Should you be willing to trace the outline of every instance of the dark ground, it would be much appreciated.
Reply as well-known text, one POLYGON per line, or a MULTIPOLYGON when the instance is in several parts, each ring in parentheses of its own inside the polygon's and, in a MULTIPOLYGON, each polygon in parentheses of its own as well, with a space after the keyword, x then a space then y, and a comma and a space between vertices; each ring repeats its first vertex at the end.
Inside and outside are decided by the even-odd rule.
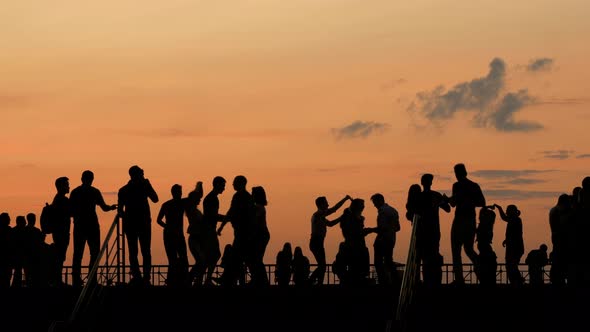
MULTIPOLYGON (((270 331, 274 332, 291 331, 385 331, 387 322, 393 318, 397 299, 397 289, 372 286, 356 288, 344 288, 340 286, 326 286, 319 288, 291 288, 281 289, 273 287, 265 289, 239 288, 233 289, 213 288, 191 289, 172 289, 161 287, 138 288, 118 287, 104 289, 103 304, 90 312, 88 328, 97 331, 270 331)), ((538 288, 525 287, 517 289, 502 285, 492 289, 483 289, 477 286, 458 288, 446 286, 436 290, 420 290, 416 295, 416 304, 410 314, 409 331, 416 331, 590 331, 590 291, 586 289, 556 289, 549 286, 538 288)), ((74 305, 79 290, 67 288, 38 290, 28 289, 12 289, 0 292, 2 331, 48 331, 51 321, 65 321, 74 305)), ((394 320, 392 331, 399 329, 394 320)))

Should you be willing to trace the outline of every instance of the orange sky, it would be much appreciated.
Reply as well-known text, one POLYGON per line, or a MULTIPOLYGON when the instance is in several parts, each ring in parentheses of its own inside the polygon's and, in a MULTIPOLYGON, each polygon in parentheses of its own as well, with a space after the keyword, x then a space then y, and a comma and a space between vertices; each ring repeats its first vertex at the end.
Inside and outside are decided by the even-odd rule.
MULTIPOLYGON (((403 214, 407 188, 425 172, 435 173, 435 190, 451 190, 453 164, 464 161, 474 180, 480 183, 490 202, 518 205, 522 211, 526 251, 550 242, 547 215, 559 192, 570 192, 588 173, 589 70, 590 3, 586 1, 522 1, 500 4, 496 1, 415 1, 411 2, 334 0, 280 1, 106 1, 91 3, 68 1, 8 1, 0 14, 0 93, 1 209, 14 217, 32 211, 39 213, 42 205, 54 196, 54 178, 67 175, 75 188, 84 169, 92 169, 96 175, 95 186, 102 190, 108 203, 115 203, 116 191, 128 180, 127 169, 135 163, 144 168, 163 202, 168 199, 171 185, 179 182, 187 191, 200 179, 208 192, 213 176, 222 175, 230 182, 236 174, 246 174, 250 186, 263 184, 269 196, 268 217, 271 239, 265 260, 270 263, 285 240, 301 246, 306 254, 314 197, 325 194, 332 203, 347 194, 366 199, 366 225, 375 225, 375 212, 368 199, 375 191, 384 193, 388 202, 403 214), (458 84, 487 77, 493 58, 502 58, 506 70, 497 96, 478 109, 453 108, 453 116, 436 123, 427 120, 427 106, 418 103, 417 92, 431 92, 438 86, 445 86, 431 102, 437 103, 458 84), (525 105, 515 109, 510 123, 533 122, 541 129, 504 131, 506 122, 494 125, 503 96, 527 88, 525 105), (359 120, 369 132, 364 138, 355 131, 339 131, 359 120), (473 126, 473 118, 479 112, 487 118, 485 125, 473 126), (526 67, 541 59, 547 59, 545 67, 526 67), (505 170, 502 176, 481 170, 505 170)), ((408 223, 403 220, 394 260, 405 261, 409 231, 408 223)), ((450 263, 450 215, 442 218, 441 252, 450 263)), ((153 253, 155 263, 166 263, 159 227, 154 222, 153 253)), ((341 235, 339 228, 330 229, 327 240, 328 261, 332 261, 341 235)), ((505 252, 500 245, 506 225, 497 221, 494 244, 501 261, 505 252)), ((220 197, 223 211, 228 207, 232 192, 231 187, 220 197)), ((100 214, 105 234, 112 214, 100 214)), ((231 240, 229 230, 221 239, 222 245, 231 240)), ((160 204, 153 204, 152 213, 157 214, 160 204)))

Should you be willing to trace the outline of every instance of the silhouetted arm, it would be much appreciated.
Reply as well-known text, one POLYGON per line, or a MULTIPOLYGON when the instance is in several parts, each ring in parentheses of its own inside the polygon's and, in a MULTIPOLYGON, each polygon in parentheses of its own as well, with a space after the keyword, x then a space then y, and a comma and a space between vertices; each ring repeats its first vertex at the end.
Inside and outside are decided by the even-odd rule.
POLYGON ((451 197, 448 198, 448 201, 451 207, 455 207, 456 205, 456 188, 458 184, 459 183, 454 183, 452 189, 452 193, 451 197))
POLYGON ((448 200, 445 200, 443 195, 440 201, 438 206, 444 211, 448 213, 451 211, 451 207, 448 200))
POLYGON ((342 199, 337 203, 333 206, 327 209, 326 214, 326 216, 330 215, 337 211, 348 199, 352 200, 351 196, 348 195, 342 199))
POLYGON ((148 196, 153 203, 157 203, 159 200, 158 196, 148 179, 145 179, 147 187, 148 192, 148 196))
POLYGON ((484 207, 486 204, 485 198, 482 191, 480 186, 477 184, 475 184, 475 198, 474 202, 476 207, 484 207))
POLYGON ((166 213, 167 204, 163 204, 161 207, 157 217, 157 224, 164 228, 166 227, 166 223, 163 222, 163 219, 166 213))
POLYGON ((117 207, 117 205, 116 204, 112 205, 108 205, 106 204, 102 195, 100 192, 99 190, 97 193, 97 203, 104 212, 115 210, 117 207))
POLYGON ((507 216, 501 206, 500 206, 496 204, 492 205, 499 210, 500 215, 501 219, 507 222, 508 222, 508 220, 507 216))

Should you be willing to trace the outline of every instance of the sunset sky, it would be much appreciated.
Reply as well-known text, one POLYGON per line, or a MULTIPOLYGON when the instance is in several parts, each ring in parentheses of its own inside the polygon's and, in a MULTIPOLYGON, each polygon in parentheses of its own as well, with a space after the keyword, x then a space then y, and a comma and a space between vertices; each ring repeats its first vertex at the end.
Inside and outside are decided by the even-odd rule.
MULTIPOLYGON (((148 1, 110 0, 83 2, 71 0, 39 1, 7 0, 0 12, 0 153, 0 210, 10 213, 13 225, 17 215, 41 211, 43 204, 53 198, 55 178, 68 175, 72 189, 80 184, 82 170, 94 170, 95 182, 109 204, 116 202, 116 191, 128 181, 128 167, 140 164, 160 196, 160 202, 170 199, 170 187, 177 182, 188 192, 200 180, 208 193, 213 177, 219 174, 228 180, 227 190, 220 197, 222 213, 230 206, 232 177, 241 174, 249 178, 248 187, 264 185, 269 201, 267 212, 271 238, 265 260, 271 264, 285 241, 301 247, 315 264, 308 247, 311 214, 315 211, 314 197, 325 195, 332 204, 347 194, 366 200, 366 226, 375 226, 376 212, 369 198, 378 191, 404 216, 407 188, 427 172, 435 174, 434 190, 449 192, 454 181, 453 164, 465 162, 471 179, 480 184, 489 203, 516 204, 522 212, 526 252, 550 241, 547 213, 562 192, 570 193, 590 171, 590 92, 587 85, 590 78, 590 1, 582 0, 467 1, 463 0, 370 1, 334 0, 148 1)), ((411 226, 404 218, 394 254, 395 261, 405 262, 411 226)), ((446 262, 451 262, 449 233, 453 212, 441 218, 441 250, 446 262)), ((161 228, 153 222, 153 263, 166 264, 161 228)), ((329 230, 326 242, 328 262, 332 262, 342 235, 338 226, 329 230)), ((494 246, 500 262, 504 262, 504 222, 496 220, 494 246)), ((103 237, 114 215, 100 212, 103 237)), ((233 239, 229 227, 221 238, 222 246, 233 239)), ((156 216, 161 204, 152 204, 152 216, 156 216)), ((366 239, 372 254, 374 234, 366 239)))

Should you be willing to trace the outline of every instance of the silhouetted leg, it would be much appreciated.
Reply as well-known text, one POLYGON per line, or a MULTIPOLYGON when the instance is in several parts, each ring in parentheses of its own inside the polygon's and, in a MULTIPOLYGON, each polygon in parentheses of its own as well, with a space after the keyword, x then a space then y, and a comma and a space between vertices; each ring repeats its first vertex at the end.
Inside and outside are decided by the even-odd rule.
POLYGON ((150 283, 151 277, 151 266, 152 268, 151 259, 151 222, 146 222, 142 227, 141 231, 139 235, 139 243, 141 250, 143 262, 143 275, 144 283, 150 283))
POLYGON ((523 284, 522 283, 522 277, 518 268, 518 266, 521 256, 519 255, 513 255, 509 254, 505 256, 506 264, 507 274, 510 284, 517 285, 523 284))
POLYGON ((181 232, 177 234, 177 241, 178 263, 178 280, 181 285, 186 285, 188 278, 188 260, 186 240, 181 232))
MULTIPOLYGON (((172 286, 175 283, 177 275, 176 271, 177 265, 177 258, 175 246, 173 236, 174 235, 172 231, 164 229, 163 234, 164 245, 165 251, 168 261, 168 265, 167 282, 168 286, 172 286)), ((143 253, 143 247, 142 250, 143 253)))
MULTIPOLYGON (((89 269, 91 269, 96 261, 100 252, 100 228, 98 225, 94 225, 93 227, 89 229, 87 235, 87 239, 90 255, 89 265, 89 269)), ((98 281, 96 278, 96 272, 94 278, 94 282, 98 281)))
POLYGON ((460 226, 456 225, 461 221, 454 220, 451 229, 451 247, 453 264, 454 280, 457 283, 464 283, 463 273, 462 268, 462 259, 461 255, 462 237, 460 226))
POLYGON ((138 252, 138 244, 139 238, 137 230, 126 229, 126 235, 128 247, 128 253, 130 269, 132 277, 136 283, 141 280, 141 273, 139 269, 138 252))
POLYGON ((73 249, 72 270, 73 286, 82 286, 81 269, 81 264, 83 257, 86 241, 86 237, 87 233, 85 229, 82 228, 82 226, 75 225, 73 233, 73 249))
POLYGON ((62 273, 63 266, 66 258, 67 247, 69 246, 70 236, 70 232, 57 232, 53 234, 53 239, 55 247, 56 255, 56 264, 57 264, 55 272, 56 276, 56 281, 58 285, 63 284, 62 273))
POLYGON ((211 283, 213 273, 214 273, 217 263, 221 256, 218 238, 215 234, 213 238, 213 235, 210 240, 211 240, 211 246, 207 248, 209 249, 206 255, 207 257, 205 261, 207 265, 206 270, 207 275, 206 280, 207 283, 211 283))
POLYGON ((323 238, 312 238, 310 241, 310 249, 317 263, 317 267, 311 274, 309 279, 312 284, 317 281, 317 285, 322 285, 324 281, 326 266, 325 248, 324 247, 323 238))

